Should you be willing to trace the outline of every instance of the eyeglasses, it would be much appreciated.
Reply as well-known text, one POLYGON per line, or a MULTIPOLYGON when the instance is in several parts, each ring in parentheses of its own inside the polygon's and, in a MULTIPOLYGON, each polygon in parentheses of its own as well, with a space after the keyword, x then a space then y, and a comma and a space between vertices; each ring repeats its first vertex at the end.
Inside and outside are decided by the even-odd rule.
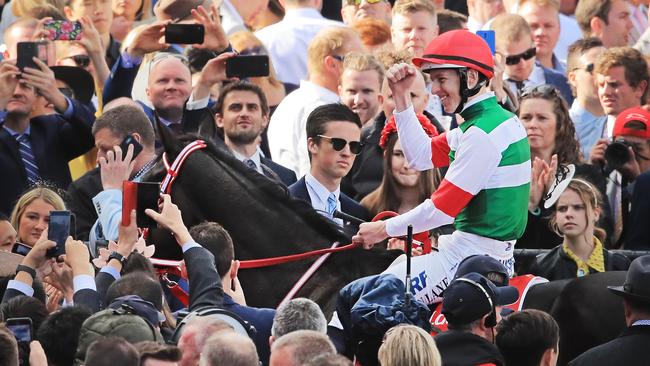
POLYGON ((332 146, 335 151, 342 151, 346 145, 349 145, 350 151, 351 153, 356 155, 360 153, 364 144, 359 141, 352 141, 348 142, 347 140, 340 138, 331 137, 323 135, 317 135, 317 137, 322 138, 329 140, 332 146))
POLYGON ((83 68, 87 68, 90 64, 90 57, 87 55, 74 55, 72 56, 66 57, 66 59, 72 59, 75 63, 77 67, 83 68))
POLYGON ((516 55, 507 56, 505 59, 505 63, 508 65, 514 65, 518 64, 521 60, 522 58, 525 60, 529 60, 535 56, 536 54, 536 49, 537 48, 533 47, 524 52, 516 55))
POLYGON ((585 70, 587 73, 592 74, 595 66, 593 62, 582 67, 577 67, 571 70, 573 71, 581 69, 585 70))
MULTIPOLYGON (((361 5, 362 1, 363 0, 346 0, 345 3, 345 5, 353 5, 357 6, 361 5)), ((383 0, 364 0, 369 4, 374 4, 385 1, 383 0)))
POLYGON ((525 88, 520 97, 520 99, 529 98, 544 98, 559 97, 560 95, 556 88, 551 85, 545 84, 537 86, 525 88))

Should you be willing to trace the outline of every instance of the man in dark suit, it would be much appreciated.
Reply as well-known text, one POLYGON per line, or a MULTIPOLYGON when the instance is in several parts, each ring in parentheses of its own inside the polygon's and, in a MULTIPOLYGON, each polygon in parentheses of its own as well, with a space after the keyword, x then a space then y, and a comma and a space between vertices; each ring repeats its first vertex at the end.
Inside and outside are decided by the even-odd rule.
POLYGON ((630 266, 623 286, 610 286, 609 290, 623 298, 625 317, 628 328, 615 339, 587 351, 569 363, 570 366, 588 365, 592 366, 603 365, 622 365, 631 366, 649 364, 647 350, 650 346, 650 255, 645 255, 634 260, 630 266))
POLYGON ((74 100, 68 99, 58 90, 53 71, 38 59, 36 68, 27 68, 23 71, 19 70, 12 61, 3 61, 0 65, 0 109, 4 109, 6 113, 0 127, 0 170, 6 173, 0 184, 0 212, 9 213, 18 196, 31 184, 42 179, 50 181, 65 189, 71 182, 71 177, 68 162, 90 150, 94 144, 91 132, 94 116, 90 108, 74 100), (40 103, 40 97, 52 104, 56 114, 33 116, 34 107, 40 103))
POLYGON ((213 255, 216 268, 222 283, 224 291, 223 308, 237 315, 255 327, 256 333, 253 339, 262 365, 267 365, 270 357, 269 339, 276 311, 272 309, 251 307, 245 305, 244 294, 239 283, 238 276, 239 262, 234 260, 234 247, 232 239, 227 231, 219 224, 212 222, 205 222, 190 228, 190 235, 196 242, 200 244, 213 255))
POLYGON ((293 171, 278 164, 265 157, 260 153, 259 144, 260 136, 268 124, 269 118, 269 107, 263 91, 257 86, 251 83, 238 81, 227 85, 220 92, 216 105, 216 112, 215 119, 217 127, 223 129, 225 143, 235 157, 252 169, 287 186, 296 182, 296 176, 293 171))
POLYGON ((314 208, 341 225, 343 221, 332 216, 334 211, 340 211, 364 220, 369 219, 369 214, 366 209, 340 191, 340 184, 343 177, 347 175, 351 168, 356 156, 361 150, 361 123, 358 115, 342 104, 326 104, 315 109, 309 116, 306 123, 308 151, 310 155, 310 172, 288 188, 291 196, 310 202, 314 208))
MULTIPOLYGON (((156 52, 149 64, 146 94, 153 108, 139 102, 156 129, 155 119, 159 118, 162 123, 176 133, 197 132, 202 135, 213 138, 214 126, 212 116, 207 107, 209 102, 209 87, 219 81, 225 80, 225 71, 215 72, 215 62, 206 64, 193 94, 191 74, 186 56, 178 53, 160 52, 167 49, 169 45, 160 43, 159 39, 165 28, 165 23, 157 22, 142 28, 135 36, 129 47, 122 53, 113 68, 110 76, 105 85, 103 93, 103 102, 107 103, 119 97, 130 97, 139 68, 145 55, 156 52)), ((205 39, 202 47, 215 52, 221 52, 229 45, 220 25, 200 16, 199 21, 206 29, 205 39)))

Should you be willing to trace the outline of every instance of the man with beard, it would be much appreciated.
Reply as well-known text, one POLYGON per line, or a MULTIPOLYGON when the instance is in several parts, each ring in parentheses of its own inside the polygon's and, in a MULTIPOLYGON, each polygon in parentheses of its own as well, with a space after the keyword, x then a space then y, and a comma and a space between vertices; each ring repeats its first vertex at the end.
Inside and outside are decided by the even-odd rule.
POLYGON ((269 120, 269 109, 266 98, 262 90, 257 85, 239 81, 228 85, 221 90, 216 106, 216 112, 215 119, 217 127, 223 129, 225 142, 235 157, 252 169, 287 186, 297 181, 296 176, 293 171, 278 164, 263 156, 258 148, 261 134, 269 120))

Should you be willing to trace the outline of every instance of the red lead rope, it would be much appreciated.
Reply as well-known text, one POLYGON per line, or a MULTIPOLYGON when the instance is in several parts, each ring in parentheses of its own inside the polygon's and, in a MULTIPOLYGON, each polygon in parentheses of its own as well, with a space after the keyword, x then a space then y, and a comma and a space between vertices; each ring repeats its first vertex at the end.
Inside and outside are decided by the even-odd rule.
POLYGON ((297 261, 315 256, 339 252, 353 249, 360 246, 360 243, 353 243, 341 247, 321 249, 298 254, 276 257, 261 259, 240 261, 240 269, 260 268, 297 261))

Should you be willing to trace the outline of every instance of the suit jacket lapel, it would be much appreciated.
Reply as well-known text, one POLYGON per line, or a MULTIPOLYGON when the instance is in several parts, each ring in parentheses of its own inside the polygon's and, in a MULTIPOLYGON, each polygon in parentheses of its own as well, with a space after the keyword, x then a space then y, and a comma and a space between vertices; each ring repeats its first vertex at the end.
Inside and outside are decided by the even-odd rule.
POLYGON ((4 147, 11 157, 15 160, 16 164, 22 166, 22 161, 20 157, 18 148, 18 144, 15 138, 13 137, 0 125, 0 142, 4 147))

